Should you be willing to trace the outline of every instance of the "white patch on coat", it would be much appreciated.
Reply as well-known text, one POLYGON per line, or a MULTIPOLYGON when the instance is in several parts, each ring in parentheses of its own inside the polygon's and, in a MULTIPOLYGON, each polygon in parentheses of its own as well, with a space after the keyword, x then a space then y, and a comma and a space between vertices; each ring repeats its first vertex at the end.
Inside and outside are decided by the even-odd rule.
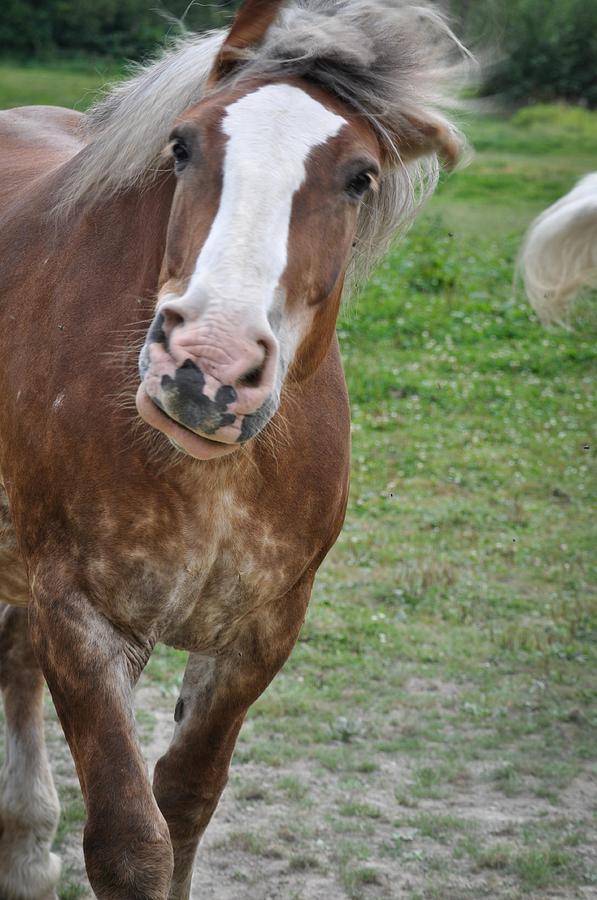
POLYGON ((59 409, 62 405, 64 401, 65 397, 65 392, 61 391, 54 400, 51 407, 55 410, 59 409))
POLYGON ((187 319, 215 315, 219 319, 263 326, 273 305, 279 283, 287 264, 289 229, 294 195, 304 182, 308 157, 312 150, 337 134, 346 123, 344 118, 332 112, 301 89, 285 84, 275 84, 262 87, 231 104, 227 109, 221 126, 228 139, 225 151, 222 194, 219 208, 184 295, 178 299, 184 306, 187 319))

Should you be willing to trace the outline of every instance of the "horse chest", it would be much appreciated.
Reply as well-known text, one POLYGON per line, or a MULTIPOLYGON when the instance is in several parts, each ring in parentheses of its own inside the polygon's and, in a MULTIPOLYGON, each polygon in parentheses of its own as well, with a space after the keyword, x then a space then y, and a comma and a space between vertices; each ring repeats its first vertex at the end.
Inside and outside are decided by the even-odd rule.
POLYGON ((300 554, 295 553, 285 540, 273 534, 265 524, 253 523, 253 527, 236 528, 233 532, 218 533, 216 528, 208 538, 199 539, 194 552, 187 560, 168 603, 169 615, 163 625, 162 639, 184 649, 214 651, 228 642, 244 620, 255 615, 260 607, 284 593, 292 586, 301 570, 300 554))
POLYGON ((235 492, 227 490, 204 496, 190 514, 188 506, 176 516, 169 529, 160 531, 153 519, 141 516, 136 534, 125 539, 112 533, 108 519, 103 523, 101 535, 85 565, 85 579, 96 602, 111 621, 141 637, 150 637, 192 651, 215 652, 229 641, 234 631, 260 608, 288 591, 309 561, 313 550, 292 529, 282 530, 252 506, 243 504, 235 492))

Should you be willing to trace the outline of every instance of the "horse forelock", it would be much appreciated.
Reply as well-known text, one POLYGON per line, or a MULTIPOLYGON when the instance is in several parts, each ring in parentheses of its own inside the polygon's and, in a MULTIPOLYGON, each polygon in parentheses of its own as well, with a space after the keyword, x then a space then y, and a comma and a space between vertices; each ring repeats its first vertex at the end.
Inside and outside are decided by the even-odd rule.
MULTIPOLYGON (((413 161, 402 161, 393 138, 410 116, 430 116, 453 134, 457 132, 438 110, 453 104, 454 77, 462 74, 463 49, 439 11, 433 7, 381 0, 295 0, 283 9, 260 45, 238 52, 243 64, 214 88, 221 91, 236 83, 257 78, 305 78, 320 85, 370 123, 377 133, 385 154, 394 163, 382 179, 379 191, 362 206, 350 275, 363 276, 384 252, 399 227, 409 224, 421 204, 434 189, 440 170, 435 152, 413 161)), ((223 30, 200 35, 184 35, 156 61, 137 68, 135 76, 116 86, 87 113, 83 125, 87 143, 76 169, 64 188, 57 204, 64 210, 83 199, 116 192, 152 178, 160 168, 160 157, 175 119, 205 96, 207 80, 227 34, 223 30)))

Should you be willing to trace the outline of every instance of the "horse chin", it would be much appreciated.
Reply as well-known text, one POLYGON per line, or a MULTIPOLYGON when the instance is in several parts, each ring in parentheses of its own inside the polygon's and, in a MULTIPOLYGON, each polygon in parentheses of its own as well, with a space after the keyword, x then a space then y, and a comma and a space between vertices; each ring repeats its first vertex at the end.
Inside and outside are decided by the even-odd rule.
POLYGON ((196 459, 203 460, 215 459, 233 452, 239 448, 239 443, 227 443, 197 434, 172 419, 157 406, 148 395, 142 383, 137 390, 136 403, 137 410, 142 419, 150 425, 164 434, 177 449, 196 459))

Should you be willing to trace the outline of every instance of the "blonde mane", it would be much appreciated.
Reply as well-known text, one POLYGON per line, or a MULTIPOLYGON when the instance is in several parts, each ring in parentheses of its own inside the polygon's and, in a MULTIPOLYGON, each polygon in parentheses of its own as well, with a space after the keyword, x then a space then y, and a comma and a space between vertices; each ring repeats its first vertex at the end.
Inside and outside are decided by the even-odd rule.
MULTIPOLYGON (((383 0, 292 0, 281 12, 261 45, 245 53, 242 64, 231 78, 236 81, 255 76, 302 77, 314 81, 351 106, 372 124, 393 164, 381 180, 380 190, 363 203, 350 275, 360 281, 385 251, 397 230, 409 224, 423 201, 435 188, 440 168, 435 154, 410 163, 403 162, 393 140, 408 115, 423 119, 430 115, 457 135, 457 131, 440 111, 454 104, 454 76, 460 76, 466 52, 441 15, 433 6, 383 0)), ((135 76, 117 85, 86 114, 83 126, 88 143, 80 155, 80 164, 61 195, 61 208, 68 208, 81 199, 115 193, 152 177, 175 119, 204 95, 206 80, 227 32, 219 31, 200 35, 184 35, 157 60, 139 67, 135 76)))

